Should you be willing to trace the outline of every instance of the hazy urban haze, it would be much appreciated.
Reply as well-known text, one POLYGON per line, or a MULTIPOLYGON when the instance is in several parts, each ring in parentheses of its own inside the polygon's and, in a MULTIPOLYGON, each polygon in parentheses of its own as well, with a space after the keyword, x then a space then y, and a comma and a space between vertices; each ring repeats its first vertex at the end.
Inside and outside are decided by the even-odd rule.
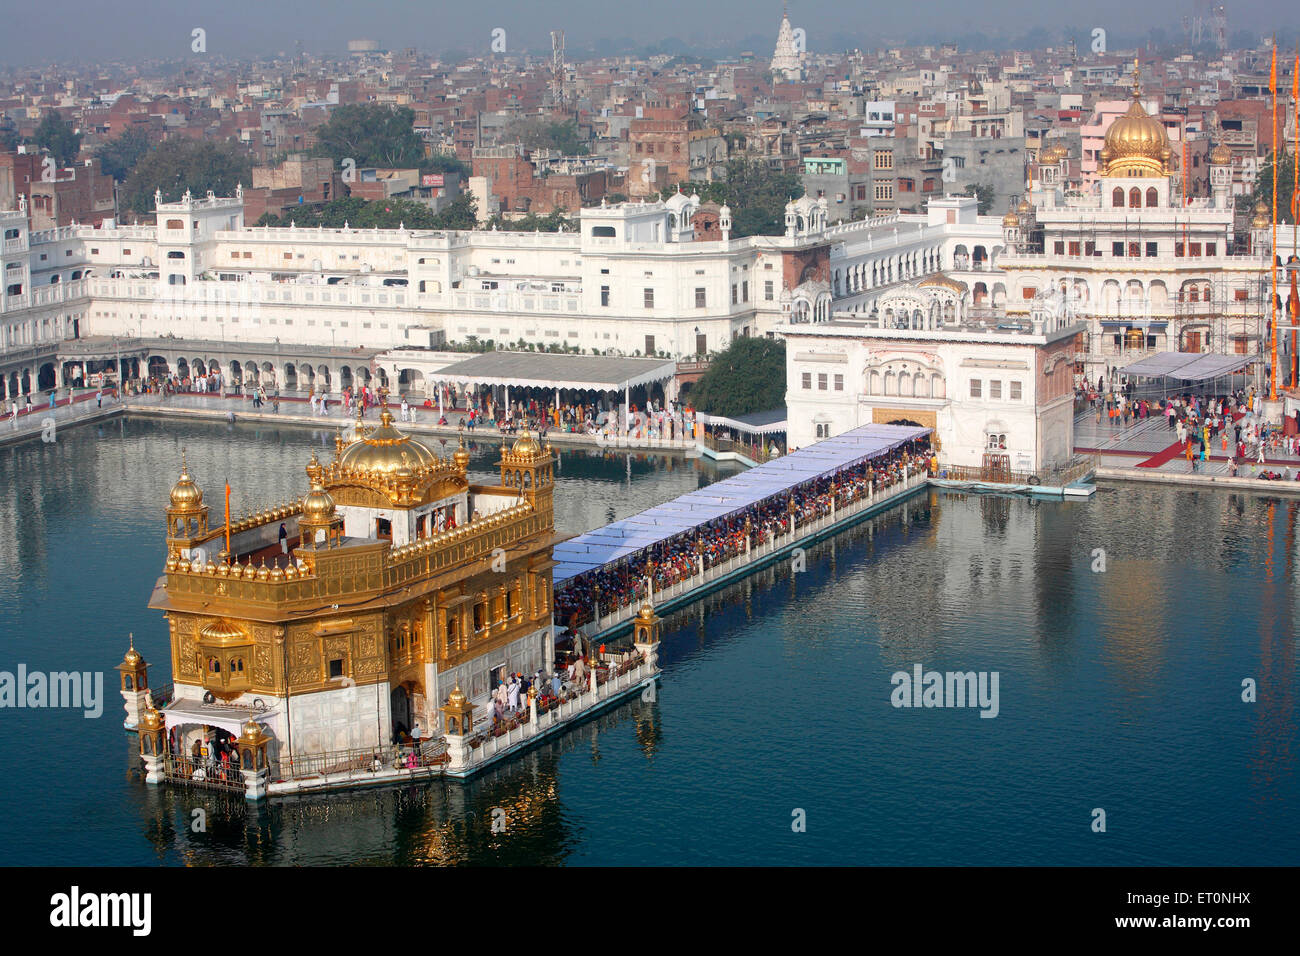
MULTIPOLYGON (((112 8, 87 0, 71 0, 56 7, 3 3, 0 64, 7 67, 75 60, 171 59, 191 56, 191 31, 206 29, 208 55, 239 57, 292 52, 300 41, 305 52, 341 52, 350 38, 374 39, 384 48, 416 47, 433 52, 487 53, 493 28, 506 29, 507 52, 546 50, 551 29, 564 29, 570 51, 613 54, 663 46, 664 52, 767 52, 781 16, 781 3, 732 0, 703 4, 672 0, 645 7, 576 0, 556 3, 506 2, 479 4, 380 2, 358 3, 324 2, 305 6, 236 0, 220 3, 137 3, 112 8)), ((881 4, 844 4, 827 0, 808 0, 789 4, 791 23, 806 30, 809 52, 831 52, 850 47, 871 48, 893 43, 985 40, 991 46, 1009 46, 1026 39, 1042 46, 1058 43, 1068 35, 1080 38, 1100 26, 1108 31, 1111 47, 1151 39, 1181 43, 1183 16, 1195 13, 1196 3, 1161 0, 1139 6, 1108 0, 1062 14, 1030 2, 1004 2, 979 6, 948 0, 899 8, 881 4)), ((1294 4, 1258 1, 1227 4, 1229 34, 1292 36, 1300 22, 1300 12, 1294 4)))

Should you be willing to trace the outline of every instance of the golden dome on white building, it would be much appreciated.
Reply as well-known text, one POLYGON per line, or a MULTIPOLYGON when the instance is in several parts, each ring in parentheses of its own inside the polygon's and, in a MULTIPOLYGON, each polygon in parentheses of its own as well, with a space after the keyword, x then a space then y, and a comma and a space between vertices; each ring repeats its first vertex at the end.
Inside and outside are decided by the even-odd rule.
POLYGON ((1137 80, 1137 68, 1135 63, 1133 97, 1128 111, 1113 121, 1105 136, 1105 145, 1100 156, 1106 163, 1104 175, 1111 177, 1158 177, 1167 175, 1172 154, 1167 132, 1162 124, 1147 113, 1140 100, 1141 90, 1137 80))
POLYGON ((422 443, 402 433, 394 427, 391 413, 385 406, 381 413, 381 422, 379 426, 344 448, 338 461, 342 467, 379 474, 394 474, 404 467, 414 469, 433 464, 437 458, 430 449, 422 443))

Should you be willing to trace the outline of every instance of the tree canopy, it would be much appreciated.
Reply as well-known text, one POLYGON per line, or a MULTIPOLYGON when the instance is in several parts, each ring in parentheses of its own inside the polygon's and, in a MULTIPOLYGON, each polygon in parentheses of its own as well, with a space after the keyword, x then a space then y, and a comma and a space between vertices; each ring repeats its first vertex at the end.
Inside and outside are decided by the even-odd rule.
POLYGON ((342 228, 345 224, 354 229, 395 229, 402 225, 409 229, 462 230, 473 229, 475 224, 474 200, 470 194, 463 194, 451 203, 440 213, 435 213, 430 205, 411 200, 393 199, 368 201, 357 197, 348 197, 320 204, 306 204, 290 209, 280 218, 268 213, 255 224, 259 226, 288 227, 291 223, 300 228, 342 228))
POLYGON ((138 128, 129 128, 118 137, 100 146, 95 152, 95 156, 100 160, 102 171, 119 182, 125 181, 137 164, 150 150, 151 144, 146 133, 138 128))
POLYGON ((178 201, 187 190, 201 198, 209 189, 221 196, 233 196, 237 184, 251 183, 252 162, 233 142, 220 143, 177 139, 163 142, 140 158, 126 180, 122 190, 122 199, 126 208, 140 215, 148 215, 154 211, 154 190, 161 190, 164 203, 178 201))
POLYGON ((36 128, 33 139, 38 146, 48 151, 59 166, 68 166, 75 161, 79 153, 82 136, 74 131, 71 125, 64 121, 57 110, 51 110, 44 115, 40 123, 36 128))
MULTIPOLYGON (((1263 203, 1268 216, 1272 216, 1273 178, 1273 170, 1274 154, 1270 153, 1268 160, 1260 164, 1254 188, 1250 194, 1237 201, 1243 205, 1248 219, 1253 217, 1257 203, 1263 203)), ((1278 159, 1277 177, 1278 187, 1278 222, 1291 224, 1296 221, 1291 205, 1291 201, 1294 183, 1294 154, 1284 152, 1278 159)))
POLYGON ((579 228, 578 220, 566 217, 563 210, 557 210, 545 216, 530 213, 519 219, 505 219, 499 215, 492 217, 486 227, 509 231, 525 231, 558 232, 562 229, 567 232, 577 232, 579 228))
POLYGON ((422 171, 434 173, 455 173, 460 175, 462 179, 468 179, 471 174, 470 167, 465 163, 455 156, 444 154, 434 154, 423 161, 419 167, 422 171))
POLYGON ((990 213, 994 199, 994 189, 991 184, 972 183, 967 185, 960 195, 970 196, 977 198, 977 215, 986 215, 990 213))
POLYGON ((506 129, 506 138, 519 143, 529 149, 548 149, 555 150, 567 156, 588 154, 589 150, 579 135, 577 124, 573 120, 561 121, 550 121, 540 117, 526 117, 511 122, 506 129))
POLYGON ((689 393, 695 408, 708 414, 734 416, 786 407, 786 343, 782 340, 751 337, 740 337, 733 340, 729 347, 714 357, 709 368, 689 393))
MULTIPOLYGON (((782 235, 785 229, 784 218, 786 203, 803 195, 803 186, 795 174, 773 169, 761 160, 740 157, 727 161, 725 181, 706 183, 683 183, 680 188, 685 192, 695 192, 702 201, 728 205, 732 213, 732 238, 740 238, 756 235, 782 235)), ((677 191, 678 187, 673 187, 660 193, 664 200, 677 191)))
POLYGON ((408 168, 422 166, 426 161, 424 143, 414 129, 414 111, 407 107, 393 107, 377 104, 350 104, 336 108, 325 123, 316 130, 317 144, 312 151, 314 155, 331 157, 339 166, 349 159, 358 167, 408 168))

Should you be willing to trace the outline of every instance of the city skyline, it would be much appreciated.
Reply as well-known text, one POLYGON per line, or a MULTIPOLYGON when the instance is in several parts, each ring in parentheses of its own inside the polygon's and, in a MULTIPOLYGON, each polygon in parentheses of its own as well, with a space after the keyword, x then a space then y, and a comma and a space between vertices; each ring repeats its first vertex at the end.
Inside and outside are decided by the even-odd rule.
MULTIPOLYGON (((675 0, 658 6, 652 22, 630 21, 588 0, 544 8, 511 2, 463 11, 445 3, 418 6, 387 0, 367 5, 363 19, 347 4, 327 3, 314 6, 309 21, 241 0, 216 8, 195 4, 186 9, 151 3, 132 8, 139 15, 101 22, 96 5, 76 0, 64 7, 61 28, 53 31, 44 12, 12 5, 1 14, 7 27, 0 39, 0 64, 11 69, 65 61, 113 62, 128 58, 164 60, 203 56, 243 59, 304 52, 317 55, 346 52, 349 40, 368 39, 391 51, 413 47, 437 56, 453 51, 478 56, 548 52, 550 30, 563 30, 573 55, 629 55, 652 52, 734 55, 747 50, 763 57, 781 17, 781 6, 720 3, 703 8, 675 0), (193 50, 195 29, 204 30, 204 53, 193 50)), ((1175 46, 1185 42, 1184 17, 1208 14, 1209 6, 1165 0, 1136 11, 1113 0, 1059 19, 1027 3, 1001 3, 972 15, 969 6, 944 0, 880 25, 873 10, 844 10, 824 0, 810 0, 789 7, 792 25, 805 30, 809 53, 952 42, 973 48, 1012 49, 1020 42, 1035 48, 1077 42, 1083 55, 1090 51, 1081 41, 1103 28, 1112 48, 1153 42, 1175 46)), ((1253 45, 1273 33, 1284 43, 1300 26, 1300 14, 1283 4, 1256 0, 1226 8, 1228 46, 1253 45)))

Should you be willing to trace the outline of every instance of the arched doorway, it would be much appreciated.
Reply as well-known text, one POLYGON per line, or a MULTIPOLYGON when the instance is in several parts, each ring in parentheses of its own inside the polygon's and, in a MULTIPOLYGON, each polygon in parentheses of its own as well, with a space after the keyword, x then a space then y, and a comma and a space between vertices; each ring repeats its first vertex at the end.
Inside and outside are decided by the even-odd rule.
POLYGON ((410 695, 404 685, 400 685, 392 689, 390 696, 390 711, 392 728, 395 742, 400 733, 410 731, 412 727, 412 711, 410 695))
POLYGON ((38 389, 41 391, 47 391, 56 387, 57 379, 56 370, 53 363, 46 363, 40 366, 38 373, 38 389))

